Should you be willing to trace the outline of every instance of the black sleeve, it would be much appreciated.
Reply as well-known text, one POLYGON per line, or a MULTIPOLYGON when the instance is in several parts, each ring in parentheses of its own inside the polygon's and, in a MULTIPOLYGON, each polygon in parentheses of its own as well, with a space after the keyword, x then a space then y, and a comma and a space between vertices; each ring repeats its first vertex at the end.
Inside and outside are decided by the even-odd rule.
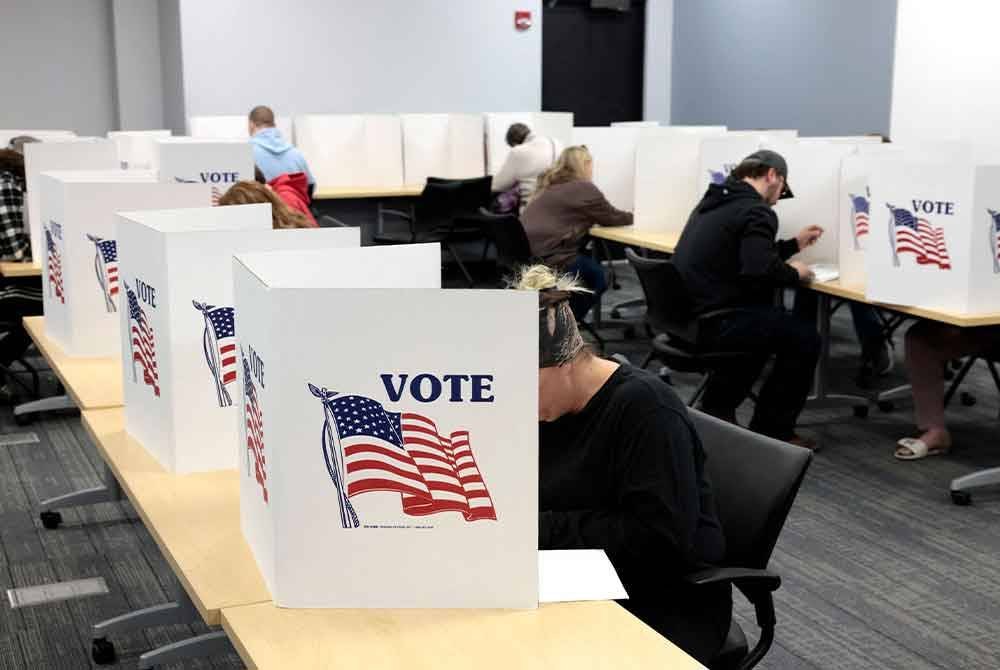
POLYGON ((789 239, 779 240, 777 243, 778 252, 781 259, 786 261, 800 251, 797 240, 794 238, 789 239))
POLYGON ((695 462, 695 439, 690 424, 670 408, 660 407, 642 415, 622 432, 616 451, 621 454, 620 465, 615 468, 616 503, 613 509, 583 509, 567 511, 542 511, 539 520, 539 548, 545 549, 603 548, 615 565, 637 562, 653 563, 683 571, 697 562, 695 539, 700 509, 700 491, 695 462))
POLYGON ((796 285, 799 281, 798 271, 786 263, 782 254, 794 240, 786 241, 776 244, 775 239, 777 231, 777 217, 773 212, 763 207, 755 207, 748 212, 748 219, 740 241, 741 278, 755 282, 781 286, 796 285))

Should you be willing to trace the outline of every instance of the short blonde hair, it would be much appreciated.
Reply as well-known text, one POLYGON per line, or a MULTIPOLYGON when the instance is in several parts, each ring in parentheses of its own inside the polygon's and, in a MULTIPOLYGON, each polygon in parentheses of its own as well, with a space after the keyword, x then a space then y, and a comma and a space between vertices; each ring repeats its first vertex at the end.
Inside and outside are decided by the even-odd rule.
POLYGON ((582 339, 568 300, 575 293, 590 291, 581 286, 573 275, 559 273, 546 265, 532 265, 521 269, 510 285, 515 290, 538 291, 539 307, 539 368, 562 366, 579 358, 592 355, 582 339))
POLYGON ((553 185, 578 180, 585 178, 587 165, 593 162, 592 156, 586 146, 579 145, 565 148, 554 164, 538 177, 534 198, 538 197, 548 188, 553 185))
POLYGON ((510 287, 517 290, 531 290, 540 291, 553 290, 566 293, 579 292, 589 292, 589 290, 581 285, 575 275, 560 273, 545 264, 535 264, 520 268, 516 275, 509 283, 510 287))

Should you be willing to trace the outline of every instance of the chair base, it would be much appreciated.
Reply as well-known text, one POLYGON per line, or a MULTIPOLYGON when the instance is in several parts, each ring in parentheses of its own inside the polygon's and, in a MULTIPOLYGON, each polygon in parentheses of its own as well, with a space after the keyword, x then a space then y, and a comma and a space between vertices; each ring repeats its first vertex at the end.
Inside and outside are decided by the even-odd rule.
POLYGON ((749 646, 744 631, 734 619, 731 623, 729 632, 721 650, 711 662, 709 666, 711 670, 737 670, 748 654, 749 646))

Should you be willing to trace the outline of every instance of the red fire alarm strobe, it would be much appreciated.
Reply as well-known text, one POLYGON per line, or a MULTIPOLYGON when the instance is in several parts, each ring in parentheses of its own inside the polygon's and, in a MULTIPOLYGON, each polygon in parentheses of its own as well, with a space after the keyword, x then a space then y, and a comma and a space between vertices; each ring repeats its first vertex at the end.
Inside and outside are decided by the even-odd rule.
POLYGON ((515 27, 518 31, 527 31, 532 25, 532 15, 531 11, 525 11, 515 11, 515 15, 514 19, 515 27))

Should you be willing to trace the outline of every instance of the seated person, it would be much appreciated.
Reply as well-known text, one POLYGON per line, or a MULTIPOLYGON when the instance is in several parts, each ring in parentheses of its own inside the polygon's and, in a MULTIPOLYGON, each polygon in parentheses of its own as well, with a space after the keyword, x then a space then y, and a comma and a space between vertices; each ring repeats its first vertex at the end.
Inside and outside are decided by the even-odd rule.
POLYGON ((535 189, 537 178, 555 163, 562 149, 561 143, 554 139, 533 134, 526 124, 516 123, 510 126, 506 134, 506 142, 511 149, 499 171, 492 178, 492 192, 497 193, 512 191, 517 194, 517 206, 506 207, 504 211, 523 211, 535 189))
POLYGON ((271 204, 273 225, 274 229, 308 228, 317 227, 315 221, 310 222, 302 213, 292 209, 267 186, 256 182, 240 181, 235 184, 226 191, 219 200, 218 205, 223 206, 265 203, 271 204))
POLYGON ((524 269, 514 288, 539 291, 539 549, 604 549, 630 596, 619 604, 704 664, 720 650, 730 626, 733 605, 729 585, 697 590, 682 581, 683 576, 723 560, 725 545, 705 467, 705 454, 686 409, 671 388, 650 372, 599 358, 584 345, 569 307, 568 297, 581 289, 570 276, 559 277, 545 265, 524 269))
POLYGON ((283 174, 267 182, 259 167, 255 166, 255 181, 268 187, 292 209, 301 213, 309 222, 311 227, 319 227, 309 206, 310 199, 307 189, 308 185, 306 173, 295 173, 283 174))
POLYGON ((907 331, 905 338, 905 360, 911 383, 918 429, 922 434, 915 438, 903 438, 898 441, 895 456, 901 460, 913 460, 946 453, 951 449, 952 440, 944 420, 944 367, 949 360, 966 356, 1000 355, 1000 326, 990 326, 963 328, 939 322, 926 320, 918 322, 907 331))
POLYGON ((301 152, 282 137, 281 133, 275 126, 275 118, 272 110, 265 106, 257 106, 252 109, 248 117, 248 126, 255 162, 269 182, 283 174, 305 173, 308 185, 308 193, 310 200, 315 186, 315 180, 301 152))
MULTIPOLYGON (((0 261, 11 262, 32 261, 30 238, 24 215, 25 187, 24 159, 20 152, 4 149, 0 151, 0 261)), ((43 303, 41 281, 40 277, 0 278, 0 317, 2 324, 3 335, 0 339, 0 364, 6 367, 23 356, 30 345, 30 338, 22 325, 22 317, 43 314, 43 303)), ((11 402, 15 396, 8 380, 0 376, 0 402, 11 402)))
POLYGON ((573 146, 563 151, 555 165, 539 177, 537 188, 521 219, 530 244, 532 255, 560 271, 578 275, 590 293, 576 292, 571 299, 572 310, 578 320, 584 317, 607 286, 603 268, 598 262, 588 255, 580 253, 592 226, 623 226, 633 224, 633 213, 615 209, 592 182, 593 166, 592 157, 585 146, 573 146))
POLYGON ((817 445, 795 434, 795 425, 810 390, 821 344, 815 324, 775 306, 775 290, 795 286, 812 278, 812 272, 803 262, 786 260, 815 242, 823 232, 817 225, 804 228, 794 239, 776 241, 778 218, 772 207, 782 198, 793 197, 786 181, 789 170, 784 159, 774 151, 761 150, 745 158, 722 184, 712 184, 690 216, 672 258, 690 296, 694 312, 699 315, 722 309, 740 307, 739 311, 710 320, 700 336, 702 345, 711 350, 751 352, 751 357, 733 363, 713 374, 703 397, 702 410, 717 417, 735 423, 735 410, 745 399, 770 356, 775 356, 774 367, 761 389, 749 429, 771 437, 814 449, 817 445))
MULTIPOLYGON (((893 351, 883 331, 882 324, 878 317, 876 308, 868 304, 851 301, 846 301, 852 317, 855 334, 860 345, 861 352, 860 363, 856 380, 859 386, 866 389, 871 387, 875 378, 888 375, 894 367, 893 351)), ((799 290, 795 297, 795 310, 801 317, 815 322, 818 311, 818 295, 812 290, 799 290)))

